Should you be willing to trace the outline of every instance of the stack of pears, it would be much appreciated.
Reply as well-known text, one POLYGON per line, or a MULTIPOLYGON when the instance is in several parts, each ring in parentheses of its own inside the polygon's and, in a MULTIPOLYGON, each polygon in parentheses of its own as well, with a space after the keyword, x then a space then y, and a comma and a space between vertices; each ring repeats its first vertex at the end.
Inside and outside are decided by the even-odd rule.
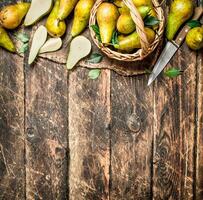
POLYGON ((55 3, 53 8, 47 20, 46 25, 48 32, 52 37, 59 37, 63 36, 66 31, 66 25, 65 20, 71 13, 74 9, 74 16, 73 23, 71 31, 71 37, 74 37, 79 35, 87 26, 89 21, 90 13, 91 10, 94 4, 95 0, 55 0, 55 3))
MULTIPOLYGON (((130 11, 127 7, 122 0, 115 0, 114 3, 106 2, 101 3, 97 11, 96 18, 100 33, 101 41, 105 46, 111 45, 112 38, 116 30, 118 32, 117 43, 112 45, 119 51, 126 52, 132 52, 133 50, 141 48, 140 38, 136 30, 136 26, 131 16, 130 11)), ((143 19, 148 16, 152 16, 157 17, 153 7, 151 0, 133 0, 134 5, 135 5, 143 19)), ((144 29, 149 43, 153 42, 155 38, 155 34, 154 27, 149 27, 144 29)))

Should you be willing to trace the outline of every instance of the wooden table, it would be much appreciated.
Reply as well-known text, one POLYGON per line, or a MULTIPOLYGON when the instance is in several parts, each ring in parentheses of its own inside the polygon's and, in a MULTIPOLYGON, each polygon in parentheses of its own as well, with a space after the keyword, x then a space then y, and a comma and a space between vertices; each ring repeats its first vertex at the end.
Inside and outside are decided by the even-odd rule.
POLYGON ((168 66, 178 67, 185 71, 183 75, 173 79, 160 77, 151 87, 147 87, 148 75, 133 77, 124 77, 108 70, 103 70, 98 80, 89 80, 88 75, 88 69, 77 67, 74 71, 68 72, 62 64, 40 57, 32 67, 27 64, 28 52, 23 58, 0 49, 0 200, 26 199, 61 200, 69 199, 74 200, 145 200, 149 199, 164 200, 188 200, 192 199, 203 200, 203 111, 203 52, 196 53, 189 50, 185 43, 168 66))

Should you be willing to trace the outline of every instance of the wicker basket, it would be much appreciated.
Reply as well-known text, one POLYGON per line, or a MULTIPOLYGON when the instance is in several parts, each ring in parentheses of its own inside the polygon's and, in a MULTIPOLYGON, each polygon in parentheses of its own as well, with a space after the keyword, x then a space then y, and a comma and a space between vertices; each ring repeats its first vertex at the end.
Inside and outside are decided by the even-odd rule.
POLYGON ((152 0, 155 12, 156 12, 157 16, 157 17, 160 21, 159 26, 156 32, 156 36, 154 42, 151 44, 148 43, 145 31, 144 30, 144 22, 137 9, 134 5, 132 1, 133 0, 122 0, 125 4, 130 10, 130 11, 132 18, 136 25, 136 30, 140 37, 141 47, 141 49, 139 49, 135 52, 131 53, 121 53, 111 49, 109 47, 105 46, 97 40, 95 33, 92 29, 91 26, 96 24, 96 16, 97 10, 100 5, 103 1, 104 0, 97 0, 92 9, 89 24, 90 33, 92 38, 94 42, 97 46, 103 52, 110 58, 123 61, 137 61, 142 60, 155 50, 159 43, 162 37, 164 29, 164 15, 163 10, 159 4, 157 0, 152 0))

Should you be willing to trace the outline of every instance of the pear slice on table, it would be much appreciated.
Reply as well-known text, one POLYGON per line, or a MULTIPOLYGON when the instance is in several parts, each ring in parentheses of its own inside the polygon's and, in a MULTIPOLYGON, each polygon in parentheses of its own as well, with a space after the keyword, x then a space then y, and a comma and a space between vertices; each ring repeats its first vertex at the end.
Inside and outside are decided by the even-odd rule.
POLYGON ((81 59, 85 57, 90 53, 91 49, 91 43, 86 37, 82 36, 76 36, 72 41, 70 45, 70 48, 68 57, 66 67, 67 65, 67 69, 72 69, 81 59))
POLYGON ((29 9, 27 14, 25 18, 24 24, 25 26, 29 26, 33 24, 43 17, 45 15, 49 13, 50 10, 51 12, 52 4, 53 0, 32 0, 31 3, 30 9, 29 9))
POLYGON ((34 34, 31 47, 28 61, 28 64, 32 64, 37 56, 41 47, 43 46, 46 41, 47 37, 47 29, 43 26, 42 25, 39 27, 38 28, 34 34))
POLYGON ((50 40, 49 38, 41 48, 39 52, 39 53, 43 53, 52 52, 56 51, 61 48, 62 44, 62 42, 61 38, 50 38, 50 40))

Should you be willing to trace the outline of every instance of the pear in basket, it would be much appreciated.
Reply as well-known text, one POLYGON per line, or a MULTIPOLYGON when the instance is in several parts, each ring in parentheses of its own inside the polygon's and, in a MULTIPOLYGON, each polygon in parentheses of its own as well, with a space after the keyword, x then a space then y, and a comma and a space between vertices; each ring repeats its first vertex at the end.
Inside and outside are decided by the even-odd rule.
MULTIPOLYGON (((125 34, 129 34, 133 32, 134 30, 135 32, 136 26, 131 16, 130 12, 123 12, 119 17, 117 23, 117 29, 120 33, 125 34)), ((149 6, 141 6, 137 8, 139 9, 138 10, 140 14, 143 19, 149 14, 150 10, 151 10, 149 6)))
MULTIPOLYGON (((114 47, 119 50, 129 52, 133 51, 132 50, 141 48, 140 38, 137 32, 136 31, 131 34, 126 36, 120 35, 122 36, 118 36, 118 44, 115 44, 114 47)), ((154 41, 155 37, 155 33, 152 29, 148 28, 145 28, 145 30, 147 37, 149 43, 152 43, 154 41)))
POLYGON ((115 31, 117 20, 119 16, 118 8, 113 4, 112 3, 104 2, 98 7, 97 14, 97 21, 100 31, 101 39, 102 43, 107 44, 111 42, 111 39, 114 31, 115 31))

